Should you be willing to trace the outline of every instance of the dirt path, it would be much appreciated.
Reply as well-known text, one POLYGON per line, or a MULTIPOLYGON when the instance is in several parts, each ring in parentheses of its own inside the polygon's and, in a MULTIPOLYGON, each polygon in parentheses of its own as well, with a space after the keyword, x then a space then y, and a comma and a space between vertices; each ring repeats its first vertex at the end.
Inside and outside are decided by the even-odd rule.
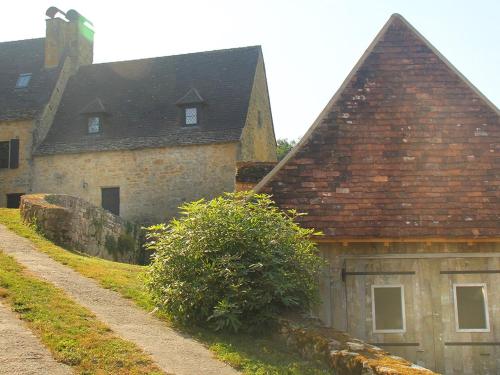
POLYGON ((55 361, 50 353, 23 323, 8 307, 0 303, 0 374, 19 375, 40 375, 44 374, 59 375, 66 375, 73 374, 71 367, 62 364, 55 361))
POLYGON ((35 249, 30 241, 15 234, 0 224, 0 245, 5 252, 10 255, 34 273, 64 290, 76 301, 94 312, 98 319, 105 323, 116 333, 125 339, 133 342, 152 356, 153 360, 166 372, 178 375, 230 375, 239 374, 236 370, 214 358, 211 352, 200 343, 171 329, 164 323, 140 309, 117 293, 103 288, 94 281, 81 275, 72 269, 57 262, 35 249))

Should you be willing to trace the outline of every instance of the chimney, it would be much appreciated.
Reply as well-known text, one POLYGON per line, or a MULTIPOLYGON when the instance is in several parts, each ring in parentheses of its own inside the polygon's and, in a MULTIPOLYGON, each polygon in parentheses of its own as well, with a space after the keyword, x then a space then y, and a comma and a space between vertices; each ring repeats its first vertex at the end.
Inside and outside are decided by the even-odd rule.
POLYGON ((50 68, 58 66, 66 56, 70 56, 75 70, 80 66, 92 64, 93 58, 93 42, 94 32, 92 23, 75 10, 69 10, 66 14, 55 7, 50 7, 45 14, 49 17, 46 21, 45 56, 45 68, 50 68), (56 17, 58 14, 62 15, 66 19, 56 17))

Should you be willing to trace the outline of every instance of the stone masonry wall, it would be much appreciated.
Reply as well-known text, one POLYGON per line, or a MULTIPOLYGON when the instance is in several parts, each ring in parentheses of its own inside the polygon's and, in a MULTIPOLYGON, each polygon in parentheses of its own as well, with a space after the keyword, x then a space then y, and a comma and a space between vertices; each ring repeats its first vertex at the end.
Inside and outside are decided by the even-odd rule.
POLYGON ((22 196, 20 209, 23 220, 34 225, 49 239, 59 244, 96 257, 129 263, 138 263, 142 261, 141 240, 141 231, 139 227, 81 199, 66 195, 57 195, 35 194, 22 196))
POLYGON ((269 98, 263 58, 261 54, 256 69, 254 83, 250 99, 245 127, 242 134, 241 139, 240 153, 238 161, 248 161, 273 162, 277 160, 276 151, 276 142, 273 127, 273 122, 269 98), (259 120, 259 111, 260 113, 260 123, 259 120))
POLYGON ((237 143, 171 147, 147 149, 36 156, 34 162, 34 177, 33 192, 40 193, 66 194, 79 197, 97 206, 101 206, 101 187, 120 187, 120 216, 124 219, 144 224, 163 222, 177 214, 178 208, 183 202, 206 198, 212 198, 224 192, 234 191, 237 148, 237 143))
POLYGON ((0 207, 6 207, 6 194, 15 193, 28 193, 30 188, 31 168, 32 129, 32 120, 23 120, 21 121, 0 121, 0 141, 9 141, 12 139, 19 139, 19 167, 15 169, 0 169, 0 207))

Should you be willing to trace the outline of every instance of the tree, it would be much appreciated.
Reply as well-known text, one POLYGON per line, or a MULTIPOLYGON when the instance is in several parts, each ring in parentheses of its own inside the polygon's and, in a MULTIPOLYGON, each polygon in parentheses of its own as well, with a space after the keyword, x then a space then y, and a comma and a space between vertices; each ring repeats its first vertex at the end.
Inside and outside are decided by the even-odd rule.
POLYGON ((295 221, 298 215, 295 211, 281 212, 267 195, 250 192, 226 193, 210 201, 201 200, 184 204, 181 208, 181 216, 167 224, 156 225, 148 229, 149 249, 154 251, 153 260, 148 272, 147 285, 158 307, 167 313, 172 319, 181 323, 207 324, 216 330, 260 330, 274 324, 281 313, 287 310, 307 310, 318 300, 318 275, 323 264, 310 237, 314 234, 313 230, 301 228, 295 221))
POLYGON ((282 160, 291 149, 297 144, 297 140, 289 140, 286 138, 281 138, 277 140, 277 147, 276 152, 277 150, 277 156, 278 160, 282 160))

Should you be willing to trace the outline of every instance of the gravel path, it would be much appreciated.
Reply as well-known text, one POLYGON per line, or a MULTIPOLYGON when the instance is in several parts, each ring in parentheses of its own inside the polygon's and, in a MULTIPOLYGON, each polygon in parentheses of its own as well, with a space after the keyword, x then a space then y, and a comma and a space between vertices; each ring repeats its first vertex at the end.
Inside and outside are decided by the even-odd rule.
POLYGON ((95 313, 99 320, 108 325, 112 330, 123 338, 134 343, 152 356, 153 360, 166 372, 178 375, 234 375, 240 372, 214 358, 211 352, 200 343, 171 329, 164 323, 137 307, 130 301, 122 297, 117 293, 103 288, 93 280, 85 277, 70 268, 59 263, 35 249, 30 241, 15 234, 0 224, 0 245, 5 253, 9 254, 33 273, 64 290, 76 301, 95 313))
POLYGON ((43 346, 39 340, 9 308, 0 303, 0 374, 19 375, 40 375, 44 374, 59 375, 66 375, 73 374, 72 367, 56 362, 53 358, 50 352, 43 346))

